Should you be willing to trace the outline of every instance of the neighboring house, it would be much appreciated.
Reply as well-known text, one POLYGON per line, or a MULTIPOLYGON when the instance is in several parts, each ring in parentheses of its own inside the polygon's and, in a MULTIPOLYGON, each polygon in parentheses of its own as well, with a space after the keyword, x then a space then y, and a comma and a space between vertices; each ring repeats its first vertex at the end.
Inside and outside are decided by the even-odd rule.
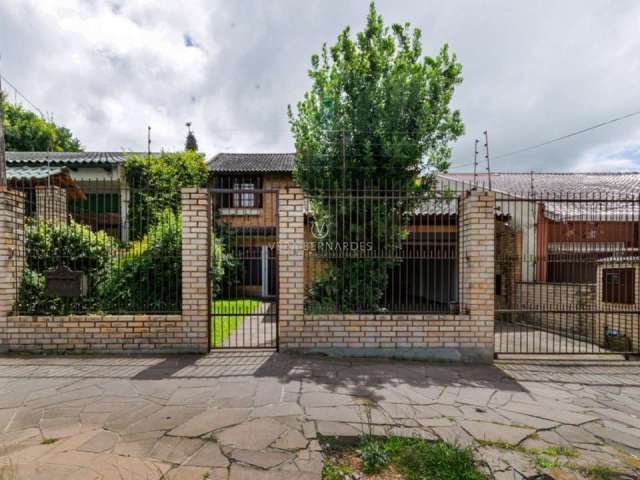
MULTIPOLYGON (((146 153, 112 152, 6 152, 7 169, 36 169, 40 179, 63 174, 65 178, 69 178, 83 195, 70 197, 68 212, 76 221, 104 230, 123 241, 128 241, 128 223, 129 191, 124 176, 123 163, 130 154, 146 155, 146 153)), ((27 199, 28 210, 36 205, 35 201, 31 202, 27 199)))
MULTIPOLYGON (((640 343, 638 312, 640 308, 640 173, 492 173, 491 188, 496 194, 496 310, 498 320, 523 321, 540 329, 550 330, 594 342, 602 347, 625 351, 640 343), (613 337, 628 344, 614 348, 611 344, 613 337)), ((463 174, 440 174, 441 183, 459 189, 489 189, 488 174, 463 174)))

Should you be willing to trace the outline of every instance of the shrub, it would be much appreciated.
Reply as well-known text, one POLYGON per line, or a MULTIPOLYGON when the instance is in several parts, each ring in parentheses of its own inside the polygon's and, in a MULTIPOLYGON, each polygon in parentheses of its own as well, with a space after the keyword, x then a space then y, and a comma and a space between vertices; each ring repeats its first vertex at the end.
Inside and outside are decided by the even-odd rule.
MULTIPOLYGON (((101 302, 104 310, 115 312, 178 312, 181 308, 181 298, 182 260, 181 256, 182 240, 181 216, 167 208, 160 215, 157 223, 150 227, 148 232, 141 240, 132 242, 128 250, 112 262, 109 274, 101 289, 101 302)), ((212 244, 214 264, 212 266, 212 287, 214 295, 219 289, 224 273, 224 266, 227 258, 220 242, 214 238, 212 244)))
POLYGON ((127 250, 112 260, 107 278, 101 286, 101 303, 104 310, 114 312, 174 312, 180 310, 181 300, 181 249, 182 241, 180 216, 170 210, 165 210, 160 215, 157 223, 149 228, 148 232, 141 240, 132 242, 127 250))
POLYGON ((180 190, 184 187, 206 186, 208 172, 203 155, 190 151, 171 153, 162 153, 158 156, 131 156, 124 163, 125 175, 131 191, 131 199, 129 211, 130 233, 132 239, 139 240, 146 234, 152 224, 157 223, 164 210, 169 209, 177 213, 180 202, 180 190))
POLYGON ((391 459, 389 453, 382 442, 372 438, 369 438, 364 441, 358 450, 362 463, 362 472, 366 474, 375 474, 380 472, 390 464, 391 459))
POLYGON ((103 232, 94 232, 88 227, 72 221, 68 224, 42 221, 33 221, 27 224, 25 234, 25 268, 18 298, 17 310, 21 312, 51 314, 66 314, 92 310, 98 308, 98 293, 96 289, 107 266, 112 253, 117 247, 117 242, 103 232), (63 298, 44 294, 44 273, 62 265, 86 273, 88 284, 88 293, 85 297, 75 298, 63 298))

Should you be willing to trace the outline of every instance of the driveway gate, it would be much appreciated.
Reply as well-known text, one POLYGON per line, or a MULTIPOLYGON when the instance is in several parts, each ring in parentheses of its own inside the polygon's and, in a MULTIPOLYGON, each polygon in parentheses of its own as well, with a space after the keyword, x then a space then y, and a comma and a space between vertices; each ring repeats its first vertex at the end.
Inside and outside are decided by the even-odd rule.
POLYGON ((496 354, 638 354, 640 350, 640 268, 639 233, 640 201, 638 197, 600 193, 561 195, 527 194, 518 196, 498 193, 496 203, 496 354))
POLYGON ((213 228, 211 254, 211 318, 210 329, 212 349, 278 349, 278 250, 277 246, 278 228, 278 190, 257 189, 251 179, 243 180, 233 179, 232 183, 226 184, 221 188, 210 188, 213 228))

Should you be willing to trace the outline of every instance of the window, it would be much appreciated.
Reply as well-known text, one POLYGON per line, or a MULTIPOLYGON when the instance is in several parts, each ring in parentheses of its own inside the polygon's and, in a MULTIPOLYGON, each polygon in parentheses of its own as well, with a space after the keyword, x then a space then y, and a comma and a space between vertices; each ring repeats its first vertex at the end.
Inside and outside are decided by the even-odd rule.
POLYGON ((262 177, 255 175, 244 176, 236 175, 222 175, 214 177, 214 188, 221 190, 216 194, 215 199, 216 206, 220 208, 262 208, 262 194, 254 191, 262 189, 262 177), (245 192, 240 191, 245 190, 245 192))
POLYGON ((234 193, 233 198, 233 207, 255 208, 255 194, 253 191, 255 187, 254 183, 247 183, 234 183, 233 188, 235 190, 247 190, 247 193, 234 193))
POLYGON ((633 304, 635 292, 635 272, 633 268, 617 268, 615 269, 604 269, 602 281, 603 282, 602 301, 608 303, 614 303, 633 304))

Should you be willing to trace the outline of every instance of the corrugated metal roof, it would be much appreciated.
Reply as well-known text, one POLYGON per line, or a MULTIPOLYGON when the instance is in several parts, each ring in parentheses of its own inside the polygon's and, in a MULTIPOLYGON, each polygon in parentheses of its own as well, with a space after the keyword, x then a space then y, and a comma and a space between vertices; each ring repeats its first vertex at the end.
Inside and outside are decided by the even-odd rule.
MULTIPOLYGON (((124 162, 129 155, 147 155, 147 152, 12 152, 8 151, 6 154, 7 163, 27 163, 34 164, 45 163, 65 165, 89 164, 108 165, 114 165, 124 162)), ((152 155, 158 155, 156 152, 152 155)))
POLYGON ((7 167, 7 179, 11 180, 40 179, 45 179, 49 177, 63 173, 65 171, 65 167, 57 166, 49 167, 45 165, 40 166, 22 165, 13 166, 9 165, 7 167))
POLYGON ((214 172, 229 173, 289 173, 293 171, 295 159, 295 153, 220 153, 211 159, 208 163, 209 170, 214 172))
MULTIPOLYGON (((585 194, 593 195, 621 193, 626 195, 635 194, 640 194, 640 172, 612 173, 507 173, 497 172, 491 174, 492 189, 516 195, 526 195, 533 190, 537 194, 555 194, 562 195, 585 194)), ((438 175, 444 180, 449 179, 473 185, 474 179, 473 173, 448 173, 438 175)), ((478 187, 488 188, 488 173, 478 174, 478 187)))

